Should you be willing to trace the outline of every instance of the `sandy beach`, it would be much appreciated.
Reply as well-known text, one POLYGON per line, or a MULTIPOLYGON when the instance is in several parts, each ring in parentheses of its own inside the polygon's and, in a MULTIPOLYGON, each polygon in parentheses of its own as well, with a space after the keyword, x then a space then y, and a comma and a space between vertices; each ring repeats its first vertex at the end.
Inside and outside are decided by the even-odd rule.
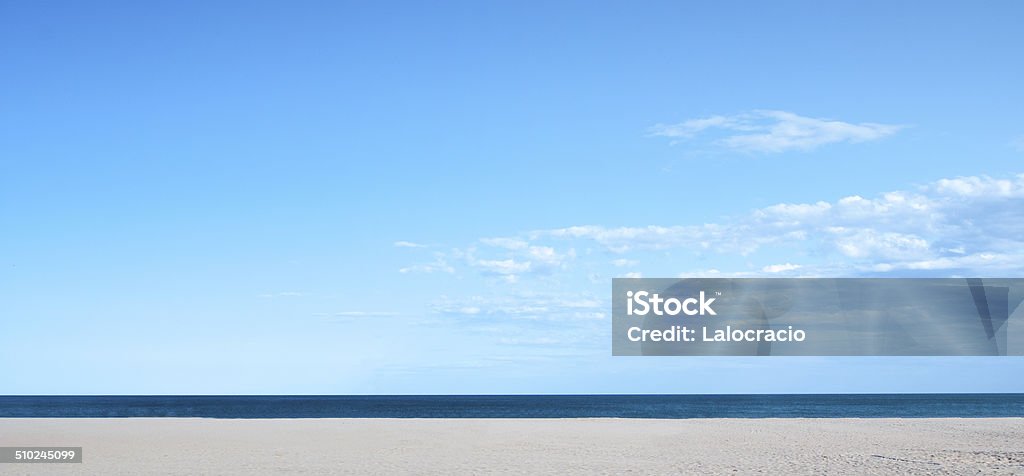
POLYGON ((1024 419, 705 419, 683 420, 592 419, 361 419, 229 420, 180 418, 141 419, 0 419, 0 446, 82 446, 85 461, 80 464, 2 464, 0 474, 94 474, 413 473, 538 473, 747 474, 752 473, 909 474, 1024 474, 1024 419))

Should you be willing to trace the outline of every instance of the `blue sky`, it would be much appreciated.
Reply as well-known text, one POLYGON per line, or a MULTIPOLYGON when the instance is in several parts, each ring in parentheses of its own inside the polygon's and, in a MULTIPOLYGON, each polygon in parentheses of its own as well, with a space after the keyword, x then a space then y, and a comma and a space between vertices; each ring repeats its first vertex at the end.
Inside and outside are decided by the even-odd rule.
POLYGON ((616 276, 1020 276, 1024 265, 1024 97, 1020 3, 866 2, 649 2, 643 3, 401 2, 36 2, 0 1, 0 389, 0 393, 636 393, 950 391, 1023 391, 1021 358, 614 358, 610 356, 609 281, 616 276))

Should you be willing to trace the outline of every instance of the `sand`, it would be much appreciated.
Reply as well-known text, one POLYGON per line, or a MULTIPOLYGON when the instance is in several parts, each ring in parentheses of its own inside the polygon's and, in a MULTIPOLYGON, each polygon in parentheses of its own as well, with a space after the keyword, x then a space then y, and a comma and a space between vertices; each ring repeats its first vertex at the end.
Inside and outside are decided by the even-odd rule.
POLYGON ((776 473, 817 474, 1024 474, 1024 418, 979 419, 705 419, 683 420, 596 419, 358 419, 232 420, 163 418, 159 419, 0 419, 0 446, 83 446, 83 464, 0 464, 0 474, 248 474, 261 473, 318 474, 359 473, 475 474, 484 473, 727 474, 776 473))

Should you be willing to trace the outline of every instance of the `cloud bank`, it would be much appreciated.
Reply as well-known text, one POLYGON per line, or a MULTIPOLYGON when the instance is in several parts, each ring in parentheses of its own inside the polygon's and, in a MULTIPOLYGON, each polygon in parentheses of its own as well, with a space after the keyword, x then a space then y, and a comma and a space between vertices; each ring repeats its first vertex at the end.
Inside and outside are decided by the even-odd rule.
MULTIPOLYGON (((469 247, 437 255, 448 272, 475 272, 516 282, 523 277, 577 273, 582 269, 608 268, 607 275, 622 276, 624 266, 633 275, 665 275, 648 271, 653 265, 677 267, 673 273, 694 275, 699 258, 740 257, 747 263, 741 267, 708 269, 709 274, 754 275, 848 276, 913 274, 939 277, 964 275, 1007 276, 1024 273, 1024 174, 999 179, 983 175, 943 179, 908 190, 890 192, 867 198, 855 194, 832 201, 777 204, 714 223, 690 224, 659 224, 639 227, 584 225, 529 231, 515 236, 484 239, 469 247), (649 256, 670 251, 686 251, 652 262, 649 256), (576 250, 597 249, 600 253, 578 255, 576 250)), ((440 267, 422 265, 423 271, 440 267)))

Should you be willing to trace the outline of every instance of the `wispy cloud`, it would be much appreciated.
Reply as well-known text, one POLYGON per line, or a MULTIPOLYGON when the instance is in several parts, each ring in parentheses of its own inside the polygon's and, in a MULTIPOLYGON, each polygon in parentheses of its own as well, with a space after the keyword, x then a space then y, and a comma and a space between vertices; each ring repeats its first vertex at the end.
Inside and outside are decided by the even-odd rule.
POLYGON ((536 275, 546 275, 565 267, 576 256, 573 248, 561 251, 550 246, 531 244, 524 238, 513 237, 487 238, 479 240, 483 247, 474 245, 466 248, 457 248, 447 252, 435 252, 433 262, 413 265, 399 269, 399 273, 432 273, 437 272, 454 273, 457 265, 466 265, 486 275, 497 276, 510 283, 518 282, 520 276, 525 274, 536 275))
POLYGON ((441 252, 435 252, 433 262, 416 264, 400 268, 399 272, 403 274, 412 273, 433 273, 437 272, 446 273, 454 273, 455 269, 448 261, 445 253, 441 252))
POLYGON ((500 260, 478 260, 472 263, 474 266, 486 272, 503 275, 513 275, 525 273, 531 270, 532 264, 530 261, 518 261, 512 258, 500 260))
POLYGON ((776 153, 794 150, 809 151, 828 144, 847 142, 853 143, 877 140, 894 134, 906 126, 874 123, 851 123, 829 119, 805 117, 790 112, 774 110, 758 110, 752 112, 729 116, 714 116, 686 121, 674 124, 657 124, 650 129, 651 136, 669 137, 675 141, 690 140, 704 133, 715 131, 721 133, 714 141, 717 145, 734 150, 763 153, 776 153))
POLYGON ((426 245, 409 241, 397 241, 392 244, 396 247, 403 248, 425 248, 428 246, 426 245))
POLYGON ((450 256, 485 274, 499 276, 508 282, 517 282, 521 275, 549 275, 554 272, 565 268, 576 255, 574 249, 570 248, 561 252, 550 246, 529 243, 526 239, 517 237, 511 238, 495 238, 480 240, 485 245, 483 248, 471 247, 465 250, 457 250, 450 256))
POLYGON ((738 271, 724 272, 716 268, 711 268, 709 269, 701 269, 683 272, 678 274, 676 277, 681 278, 747 278, 760 276, 758 273, 749 271, 738 271))
POLYGON ((474 296, 456 299, 444 297, 433 303, 432 310, 435 314, 474 318, 481 316, 535 320, 600 320, 605 318, 606 302, 586 294, 531 293, 523 292, 514 294, 491 296, 474 296))
POLYGON ((516 238, 498 237, 500 238, 485 238, 481 239, 481 242, 487 245, 512 250, 517 250, 527 248, 529 244, 527 241, 516 238))

